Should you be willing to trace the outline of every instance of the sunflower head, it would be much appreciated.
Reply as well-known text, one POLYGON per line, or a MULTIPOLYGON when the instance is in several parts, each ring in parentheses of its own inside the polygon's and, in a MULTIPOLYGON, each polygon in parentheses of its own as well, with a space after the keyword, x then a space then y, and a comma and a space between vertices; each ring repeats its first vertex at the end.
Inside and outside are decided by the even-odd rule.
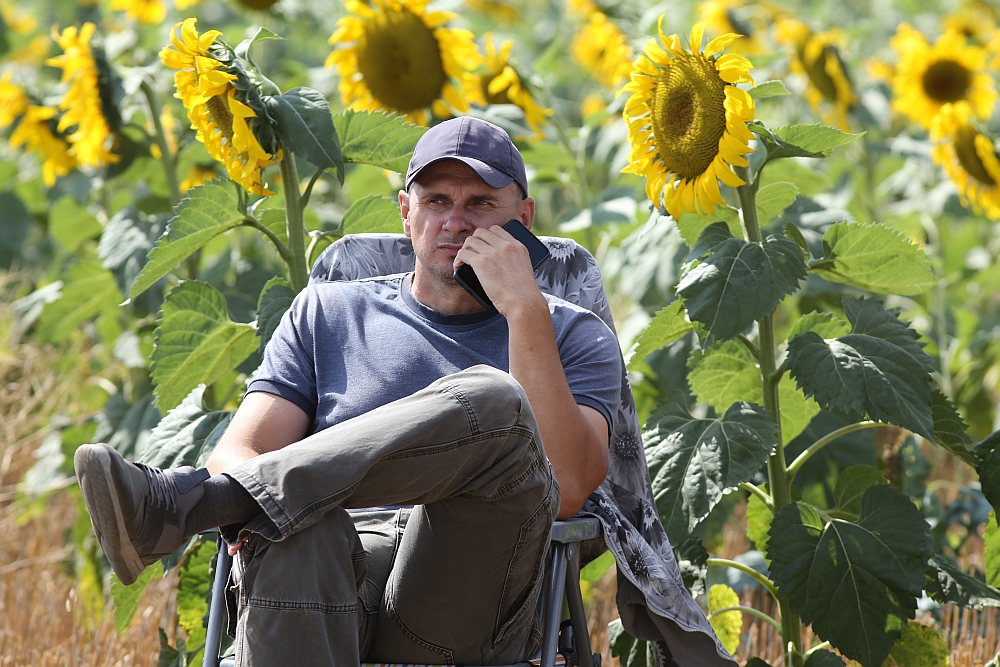
POLYGON ((931 130, 931 138, 936 142, 931 155, 933 160, 940 165, 956 186, 963 203, 992 219, 1000 219, 1000 157, 997 153, 993 139, 969 122, 969 110, 960 108, 965 102, 954 105, 945 105, 935 118, 931 130))
POLYGON ((282 158, 274 131, 273 122, 267 114, 260 91, 231 49, 221 38, 223 34, 214 30, 199 35, 196 29, 196 19, 190 18, 174 26, 171 32, 171 44, 163 48, 159 55, 165 65, 175 70, 175 96, 182 101, 198 140, 202 142, 212 157, 225 165, 230 178, 251 192, 260 195, 275 194, 262 184, 261 171, 282 158))
POLYGON ((744 0, 708 0, 698 4, 697 9, 700 19, 706 23, 706 30, 711 35, 734 33, 741 36, 730 45, 737 51, 752 55, 761 53, 764 47, 760 38, 765 28, 759 18, 748 13, 755 7, 746 7, 744 0))
POLYGON ((792 47, 791 70, 805 76, 807 81, 806 98, 815 111, 828 110, 824 115, 824 121, 849 130, 847 113, 858 101, 845 64, 839 53, 840 37, 836 32, 814 32, 806 25, 798 20, 783 18, 778 21, 778 40, 792 47))
POLYGON ((593 11, 589 16, 587 21, 574 38, 571 47, 573 57, 603 85, 612 89, 619 87, 629 76, 633 54, 626 35, 601 11, 593 11))
POLYGON ((490 32, 485 35, 486 54, 484 62, 486 73, 480 76, 481 96, 475 101, 481 104, 514 104, 523 111, 527 123, 538 136, 543 136, 541 126, 545 124, 552 111, 539 105, 524 85, 522 79, 510 62, 510 53, 515 43, 511 40, 504 41, 498 49, 490 32))
POLYGON ((348 107, 363 110, 385 110, 406 115, 413 122, 426 125, 428 108, 441 117, 468 111, 468 98, 477 96, 479 81, 474 72, 482 60, 470 31, 445 26, 458 16, 450 12, 427 11, 427 0, 344 0, 349 15, 342 17, 329 41, 335 48, 327 58, 326 67, 337 67, 340 78, 339 88, 343 104, 348 107))
POLYGON ((126 12, 126 17, 142 24, 158 24, 162 23, 166 15, 166 7, 163 0, 111 0, 110 6, 112 10, 126 12))
POLYGON ((689 49, 683 48, 677 35, 667 36, 659 29, 659 43, 654 39, 647 40, 643 53, 634 62, 630 80, 621 91, 631 93, 624 110, 631 150, 629 164, 623 171, 646 176, 646 193, 657 206, 663 198, 668 213, 676 217, 686 211, 706 214, 723 202, 718 180, 734 188, 745 183, 733 171, 732 166, 747 167, 748 163, 744 155, 750 152, 749 141, 754 138, 745 125, 754 119, 753 99, 735 84, 754 82, 748 72, 753 66, 744 56, 734 53, 718 55, 739 36, 731 33, 714 38, 701 50, 704 23, 696 23, 691 32, 689 49))
POLYGON ((901 24, 890 43, 899 56, 892 83, 894 109, 928 129, 932 127, 935 118, 944 105, 955 105, 953 111, 982 119, 990 115, 997 97, 996 88, 990 76, 985 71, 987 52, 979 47, 967 45, 965 37, 957 32, 944 32, 932 47, 922 35, 907 24, 901 24))

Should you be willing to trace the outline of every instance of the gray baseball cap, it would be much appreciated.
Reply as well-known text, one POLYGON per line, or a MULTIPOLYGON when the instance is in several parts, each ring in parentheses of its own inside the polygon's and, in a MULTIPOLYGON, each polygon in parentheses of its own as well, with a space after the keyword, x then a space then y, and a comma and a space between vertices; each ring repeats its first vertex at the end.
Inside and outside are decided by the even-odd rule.
POLYGON ((524 164, 519 152, 503 129, 491 123, 475 118, 466 116, 448 120, 429 129, 417 143, 410 161, 405 182, 406 191, 425 167, 441 160, 452 159, 461 161, 474 170, 486 184, 494 188, 502 188, 514 181, 518 183, 526 195, 528 190, 524 164))

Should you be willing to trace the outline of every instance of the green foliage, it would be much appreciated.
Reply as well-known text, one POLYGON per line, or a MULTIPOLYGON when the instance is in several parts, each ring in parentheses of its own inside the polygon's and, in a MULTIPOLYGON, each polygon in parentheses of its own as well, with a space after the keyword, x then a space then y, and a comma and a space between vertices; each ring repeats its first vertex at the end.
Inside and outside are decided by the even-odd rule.
POLYGON ((812 331, 818 334, 822 339, 833 339, 851 332, 851 325, 830 313, 814 311, 804 315, 795 322, 788 336, 789 340, 801 333, 812 331))
POLYGON ((747 523, 747 536, 752 542, 756 549, 764 553, 767 553, 768 534, 773 516, 771 511, 757 495, 751 494, 748 500, 746 511, 747 523))
POLYGON ((209 412, 203 405, 204 385, 199 385, 175 408, 170 411, 153 430, 137 458, 142 462, 162 468, 201 464, 205 461, 223 433, 231 418, 232 414, 226 411, 209 412))
POLYGON ((354 202, 344 214, 341 230, 345 233, 401 233, 402 229, 401 215, 398 201, 387 197, 372 194, 364 197, 354 202))
POLYGON ((0 209, 5 213, 0 218, 0 267, 6 268, 10 266, 12 260, 20 255, 31 229, 32 220, 30 214, 19 197, 13 192, 0 192, 0 209))
POLYGON ((1000 590, 980 579, 964 572, 946 561, 940 555, 935 555, 928 563, 926 569, 926 592, 931 598, 940 603, 952 602, 962 607, 969 607, 977 610, 987 606, 992 607, 1000 607, 1000 590))
POLYGON ((282 317, 291 305, 295 297, 295 293, 283 278, 275 277, 267 282, 261 292, 257 307, 256 331, 259 338, 259 350, 262 355, 268 342, 280 323, 282 317))
POLYGON ((681 338, 694 329, 694 325, 685 318, 683 302, 678 299, 656 313, 649 324, 638 337, 633 347, 626 356, 626 365, 634 366, 644 361, 649 354, 681 338))
POLYGON ((656 667, 657 663, 653 654, 655 647, 651 642, 637 639, 628 633, 624 628, 620 619, 615 619, 608 626, 608 640, 612 656, 619 659, 621 667, 656 667))
POLYGON ((972 442, 967 432, 968 426, 958 413, 953 403, 939 390, 935 389, 932 393, 932 415, 934 426, 934 438, 937 444, 949 451, 961 460, 970 465, 975 465, 975 456, 969 447, 972 442))
POLYGON ((850 134, 833 127, 819 124, 804 124, 785 126, 770 130, 758 122, 748 124, 749 129, 756 134, 767 150, 767 161, 792 157, 807 157, 814 158, 827 157, 832 149, 855 141, 862 134, 850 134))
POLYGON ((187 281, 175 287, 168 292, 160 313, 152 359, 152 372, 157 404, 165 412, 177 405, 199 384, 210 384, 234 367, 257 348, 256 331, 252 325, 232 322, 228 317, 225 297, 210 285, 196 281, 187 281))
POLYGON ((979 476, 983 493, 994 509, 1000 508, 1000 431, 997 431, 975 446, 974 453, 976 460, 976 469, 979 476))
POLYGON ((52 206, 49 215, 49 233, 71 253, 75 252, 85 240, 101 236, 102 226, 98 220, 83 206, 70 197, 66 196, 62 198, 52 206))
POLYGON ((130 290, 130 297, 135 298, 161 278, 165 276, 188 257, 203 247, 217 236, 242 224, 245 217, 240 210, 235 187, 232 183, 212 181, 189 191, 186 198, 177 206, 165 232, 148 255, 149 260, 130 290))
POLYGON ((725 225, 717 223, 705 228, 688 257, 688 269, 677 286, 677 293, 683 297, 689 318, 704 324, 711 340, 727 340, 746 330, 757 319, 770 312, 782 298, 795 290, 799 281, 807 276, 801 248, 793 241, 782 235, 771 235, 762 244, 752 243, 733 237, 725 225))
POLYGON ((319 169, 335 168, 342 184, 344 180, 344 158, 342 154, 337 132, 334 126, 328 103, 321 93, 309 87, 298 87, 279 95, 266 97, 267 110, 277 122, 277 133, 282 146, 293 153, 301 156, 319 169))
POLYGON ((339 139, 345 163, 365 163, 398 172, 405 172, 415 144, 427 129, 409 124, 402 118, 382 112, 371 112, 346 110, 335 115, 333 120, 339 139))
POLYGON ((204 654, 196 650, 205 643, 206 629, 205 622, 208 611, 208 597, 211 587, 211 563, 218 550, 214 540, 202 541, 190 551, 180 569, 177 599, 177 612, 180 626, 187 634, 186 645, 192 648, 188 664, 194 667, 200 667, 204 654))
POLYGON ((738 236, 742 234, 739 211, 729 206, 717 205, 711 213, 705 216, 690 212, 683 213, 676 221, 676 225, 681 236, 688 246, 694 246, 705 229, 714 223, 720 222, 725 224, 733 236, 738 236))
POLYGON ((38 336, 45 340, 56 342, 64 340, 84 323, 99 317, 103 324, 112 325, 106 330, 112 341, 121 330, 115 325, 119 314, 119 305, 123 298, 113 277, 96 259, 87 259, 78 263, 66 272, 59 298, 45 305, 39 321, 38 336))
POLYGON ((946 667, 949 663, 949 648, 944 636, 937 629, 914 622, 907 624, 901 636, 893 646, 883 667, 946 667))
POLYGON ((918 334, 897 318, 896 314, 874 300, 845 298, 843 302, 845 312, 852 324, 852 332, 832 340, 825 340, 812 331, 796 335, 789 343, 788 364, 792 376, 806 395, 815 398, 821 407, 858 415, 867 415, 872 419, 902 426, 933 440, 934 428, 931 404, 930 372, 934 369, 931 360, 917 340, 918 334))
POLYGON ((1000 588, 1000 528, 998 528, 997 515, 995 510, 990 512, 989 519, 984 532, 984 563, 986 571, 986 582, 993 587, 1000 588))
POLYGON ((798 194, 798 189, 794 184, 786 182, 776 182, 764 186, 757 192, 756 205, 758 219, 762 224, 779 215, 793 202, 798 194))
POLYGON ((834 499, 834 504, 838 512, 852 520, 856 521, 861 511, 861 503, 863 495, 871 486, 888 483, 882 471, 872 466, 851 466, 842 471, 838 476, 833 495, 834 499))
POLYGON ((116 576, 112 575, 111 593, 115 606, 115 629, 117 634, 121 635, 128 630, 137 611, 143 593, 151 580, 162 576, 163 572, 161 565, 157 562, 147 567, 132 585, 126 586, 120 582, 116 576))
POLYGON ((858 523, 852 523, 836 519, 825 522, 813 507, 803 502, 796 502, 781 509, 774 518, 769 534, 768 555, 772 563, 773 581, 778 586, 779 594, 806 623, 811 623, 817 634, 847 656, 867 667, 881 664, 909 618, 914 616, 917 598, 923 589, 925 565, 932 553, 929 529, 920 512, 904 494, 886 485, 874 485, 863 493, 858 523))
POLYGON ((820 649, 812 652, 804 663, 803 667, 844 667, 844 662, 841 657, 825 649, 820 649))
POLYGON ((754 87, 749 89, 749 93, 753 98, 758 100, 787 95, 791 94, 785 86, 783 82, 779 80, 769 80, 761 83, 754 87))
POLYGON ((777 428, 762 407, 744 402, 735 403, 720 418, 695 418, 680 405, 669 400, 649 418, 645 443, 646 455, 658 510, 669 539, 674 543, 680 543, 707 515, 724 494, 736 488, 738 484, 752 479, 776 443, 777 428))
POLYGON ((710 616, 710 623, 726 650, 733 654, 739 647, 742 628, 742 612, 736 610, 716 613, 721 609, 740 605, 739 596, 729 587, 723 584, 716 584, 709 589, 707 599, 710 616))
POLYGON ((851 285, 877 293, 913 295, 922 293, 938 283, 926 253, 898 231, 882 224, 864 224, 852 222, 843 222, 831 226, 823 236, 824 258, 810 266, 810 270, 829 280, 851 285))

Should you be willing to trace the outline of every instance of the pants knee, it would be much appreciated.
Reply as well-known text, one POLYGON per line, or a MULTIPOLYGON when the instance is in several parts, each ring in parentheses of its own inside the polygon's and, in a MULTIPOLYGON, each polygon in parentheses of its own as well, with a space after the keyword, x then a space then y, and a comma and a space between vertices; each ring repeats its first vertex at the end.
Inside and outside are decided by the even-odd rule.
POLYGON ((508 373, 486 365, 477 365, 441 379, 440 382, 446 387, 451 386, 458 390, 471 404, 473 411, 495 411, 500 414, 516 415, 534 427, 534 419, 527 396, 519 383, 508 373))

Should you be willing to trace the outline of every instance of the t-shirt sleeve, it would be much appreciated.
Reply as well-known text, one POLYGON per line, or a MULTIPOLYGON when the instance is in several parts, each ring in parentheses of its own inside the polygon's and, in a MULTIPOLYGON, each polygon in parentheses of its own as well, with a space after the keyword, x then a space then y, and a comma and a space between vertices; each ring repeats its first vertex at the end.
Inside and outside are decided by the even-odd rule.
POLYGON ((621 355, 617 339, 605 323, 592 313, 557 307, 553 320, 555 326, 560 356, 569 387, 577 403, 596 409, 606 418, 610 434, 621 395, 622 378, 621 355))
POLYGON ((258 373, 248 386, 247 394, 260 391, 276 395, 291 401, 305 412, 314 421, 318 401, 314 353, 314 338, 316 314, 316 302, 313 288, 307 288, 297 295, 289 309, 285 312, 277 328, 265 348, 263 362, 258 373))

